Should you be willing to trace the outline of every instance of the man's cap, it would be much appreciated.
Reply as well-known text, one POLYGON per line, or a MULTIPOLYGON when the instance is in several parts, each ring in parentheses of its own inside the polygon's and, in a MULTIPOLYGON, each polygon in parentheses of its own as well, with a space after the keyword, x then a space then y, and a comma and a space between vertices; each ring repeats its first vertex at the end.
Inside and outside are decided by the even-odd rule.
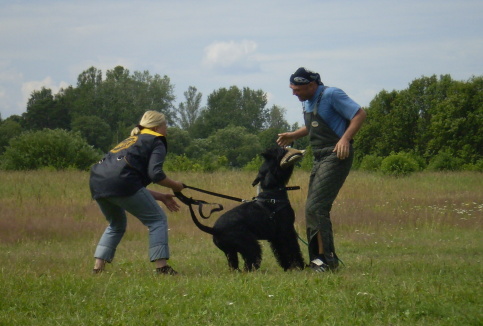
POLYGON ((319 85, 324 85, 321 81, 320 76, 319 74, 307 69, 303 67, 297 69, 295 73, 290 76, 290 83, 294 85, 304 85, 309 84, 309 83, 314 81, 319 85))

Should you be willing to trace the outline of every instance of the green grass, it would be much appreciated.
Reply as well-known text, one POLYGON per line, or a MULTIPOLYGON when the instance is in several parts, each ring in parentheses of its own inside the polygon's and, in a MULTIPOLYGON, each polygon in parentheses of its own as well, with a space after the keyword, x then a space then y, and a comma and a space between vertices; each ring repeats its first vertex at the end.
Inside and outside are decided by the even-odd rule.
MULTIPOLYGON (((87 172, 5 172, 0 173, 0 325, 337 325, 483 325, 482 266, 482 211, 483 175, 479 173, 422 173, 399 179, 358 172, 352 172, 334 204, 332 216, 338 253, 345 265, 339 273, 315 274, 308 270, 300 272, 284 272, 277 265, 267 244, 263 242, 264 256, 261 269, 254 273, 233 273, 228 271, 226 260, 208 236, 195 227, 185 206, 179 213, 169 213, 171 259, 170 264, 182 274, 176 277, 155 275, 153 265, 147 261, 147 231, 135 218, 129 217, 128 230, 107 273, 91 275, 93 250, 107 223, 94 203, 89 198, 87 172)), ((193 186, 248 199, 256 194, 250 184, 255 174, 246 172, 226 172, 209 174, 173 174, 169 176, 193 186)), ((303 189, 289 193, 297 216, 296 227, 304 235, 303 209, 308 173, 297 171, 289 185, 300 185, 303 189)), ((227 209, 239 204, 185 190, 186 195, 224 204, 227 209)), ((306 246, 300 243, 307 260, 306 246)), ((203 222, 213 224, 215 217, 203 222)))

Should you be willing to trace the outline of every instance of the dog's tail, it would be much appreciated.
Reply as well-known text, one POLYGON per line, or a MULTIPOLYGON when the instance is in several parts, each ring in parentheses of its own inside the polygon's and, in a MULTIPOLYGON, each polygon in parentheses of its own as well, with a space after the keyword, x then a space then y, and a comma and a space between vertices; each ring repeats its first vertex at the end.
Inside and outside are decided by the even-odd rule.
MULTIPOLYGON (((194 223, 200 230, 209 234, 214 235, 214 229, 201 223, 198 219, 193 209, 193 205, 198 205, 201 211, 202 204, 207 202, 192 199, 187 197, 180 192, 175 192, 176 197, 182 202, 188 206, 190 211, 191 216, 194 223)), ((222 208, 218 210, 220 210, 224 207, 220 206, 222 208)), ((199 214, 201 214, 203 217, 202 213, 199 214)))

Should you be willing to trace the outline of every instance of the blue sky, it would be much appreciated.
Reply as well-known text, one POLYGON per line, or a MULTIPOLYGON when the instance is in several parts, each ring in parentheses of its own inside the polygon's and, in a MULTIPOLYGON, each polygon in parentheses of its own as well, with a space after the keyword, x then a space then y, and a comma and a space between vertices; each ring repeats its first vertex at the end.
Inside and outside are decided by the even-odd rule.
POLYGON ((0 112, 3 119, 13 114, 22 114, 32 91, 47 87, 55 93, 62 87, 76 85, 78 74, 92 66, 104 71, 121 65, 133 72, 147 70, 152 74, 167 75, 175 87, 176 107, 184 100, 184 92, 193 85, 203 94, 203 106, 208 95, 217 89, 234 85, 264 91, 268 94, 270 108, 273 104, 286 108, 286 118, 289 123, 302 122, 301 106, 288 87, 289 77, 300 65, 319 72, 326 85, 339 87, 362 106, 366 106, 380 90, 404 90, 412 80, 425 76, 449 74, 456 80, 467 80, 473 76, 483 74, 483 0, 412 0, 400 1, 384 0, 332 1, 327 0, 269 1, 257 0, 229 1, 207 0, 75 1, 12 1, 0 0, 0 112))

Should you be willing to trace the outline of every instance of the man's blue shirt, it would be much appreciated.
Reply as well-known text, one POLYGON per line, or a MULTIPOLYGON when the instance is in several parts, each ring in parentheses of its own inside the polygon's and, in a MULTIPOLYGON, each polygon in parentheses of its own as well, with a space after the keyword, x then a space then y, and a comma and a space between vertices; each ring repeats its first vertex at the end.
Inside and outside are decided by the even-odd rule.
POLYGON ((327 87, 320 85, 317 90, 315 96, 310 100, 304 101, 304 108, 306 112, 313 112, 315 105, 318 101, 319 94, 324 90, 317 112, 339 137, 343 135, 348 126, 348 122, 352 119, 359 109, 360 105, 353 101, 345 92, 338 88, 334 87, 327 87))

